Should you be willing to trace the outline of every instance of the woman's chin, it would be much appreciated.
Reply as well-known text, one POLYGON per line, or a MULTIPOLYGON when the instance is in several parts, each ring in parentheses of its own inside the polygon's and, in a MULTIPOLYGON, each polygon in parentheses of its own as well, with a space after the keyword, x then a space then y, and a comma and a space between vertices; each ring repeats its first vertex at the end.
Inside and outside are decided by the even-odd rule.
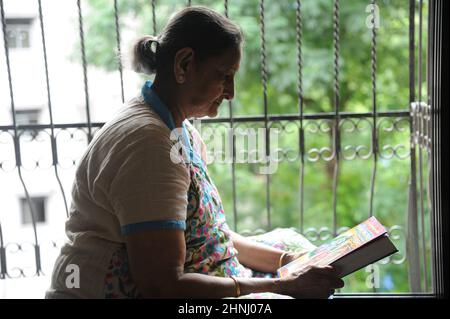
POLYGON ((213 104, 215 105, 210 104, 207 108, 203 108, 201 112, 197 112, 193 117, 198 118, 202 118, 206 117, 213 118, 217 116, 218 115, 218 111, 220 104, 213 104))
POLYGON ((210 108, 208 113, 207 116, 211 118, 216 117, 218 114, 218 109, 220 105, 215 105, 210 108))
POLYGON ((212 118, 217 117, 218 113, 218 111, 216 110, 214 111, 210 111, 208 115, 206 115, 210 118, 212 118))

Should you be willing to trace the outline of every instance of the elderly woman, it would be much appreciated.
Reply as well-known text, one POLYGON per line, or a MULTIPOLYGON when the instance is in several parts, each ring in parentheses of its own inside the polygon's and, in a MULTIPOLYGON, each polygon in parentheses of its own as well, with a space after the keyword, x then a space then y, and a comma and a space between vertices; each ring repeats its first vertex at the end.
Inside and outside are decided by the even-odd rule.
POLYGON ((116 117, 104 125, 90 144, 77 169, 72 194, 72 207, 65 229, 70 241, 63 247, 54 267, 51 285, 46 298, 223 298, 264 292, 293 297, 326 298, 344 284, 332 267, 315 268, 283 278, 273 275, 279 267, 298 257, 299 253, 289 252, 256 242, 231 231, 227 225, 220 196, 209 175, 204 158, 204 146, 199 134, 187 119, 206 116, 215 117, 223 99, 230 100, 234 97, 234 77, 239 68, 243 38, 240 28, 225 17, 205 7, 188 7, 172 17, 158 38, 146 36, 136 42, 133 52, 133 64, 136 71, 156 75, 153 83, 148 81, 144 84, 141 95, 129 101, 116 117), (257 273, 265 273, 257 279, 257 273))

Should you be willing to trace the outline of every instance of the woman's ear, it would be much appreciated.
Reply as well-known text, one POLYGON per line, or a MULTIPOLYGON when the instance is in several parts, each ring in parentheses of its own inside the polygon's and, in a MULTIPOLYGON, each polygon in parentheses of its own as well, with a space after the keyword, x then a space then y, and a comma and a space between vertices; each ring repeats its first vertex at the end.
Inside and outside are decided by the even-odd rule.
POLYGON ((175 81, 179 84, 183 84, 186 80, 187 75, 191 71, 194 58, 194 52, 191 47, 186 47, 179 50, 176 54, 174 58, 174 71, 175 81))

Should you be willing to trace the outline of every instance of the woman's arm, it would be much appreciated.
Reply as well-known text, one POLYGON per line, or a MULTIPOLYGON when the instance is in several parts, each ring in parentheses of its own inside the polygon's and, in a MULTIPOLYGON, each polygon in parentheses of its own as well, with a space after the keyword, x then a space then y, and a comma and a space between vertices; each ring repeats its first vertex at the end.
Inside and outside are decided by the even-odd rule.
MULTIPOLYGON (((234 280, 230 278, 219 277, 196 273, 184 273, 185 247, 184 231, 172 229, 170 230, 149 230, 137 232, 126 237, 126 242, 131 274, 139 292, 146 298, 212 298, 235 297, 237 292, 234 280)), ((288 295, 299 298, 326 298, 331 294, 333 289, 343 287, 343 281, 337 277, 337 273, 330 267, 312 268, 300 273, 295 273, 283 278, 238 278, 241 295, 262 292, 270 292, 288 295)))
MULTIPOLYGON (((238 259, 240 263, 250 268, 258 271, 275 273, 279 267, 280 259, 284 252, 285 251, 255 242, 235 232, 230 231, 230 235, 234 245, 238 252, 238 259)), ((289 252, 283 256, 282 265, 286 264, 295 258, 295 254, 289 252)))
MULTIPOLYGON (((127 249, 129 257, 131 275, 140 293, 146 298, 219 298, 236 296, 236 288, 234 280, 230 278, 218 277, 195 273, 184 273, 185 249, 184 231, 180 230, 149 230, 135 233, 127 236, 127 249)), ((239 278, 240 291, 242 295, 259 292, 271 292, 280 293, 279 279, 257 278, 239 278)))

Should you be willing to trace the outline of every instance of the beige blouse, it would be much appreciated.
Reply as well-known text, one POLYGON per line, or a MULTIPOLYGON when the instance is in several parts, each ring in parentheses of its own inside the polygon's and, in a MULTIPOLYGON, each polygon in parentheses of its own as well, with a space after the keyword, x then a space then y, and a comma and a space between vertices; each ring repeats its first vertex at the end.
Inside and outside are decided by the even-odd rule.
POLYGON ((121 111, 98 132, 88 147, 78 166, 72 190, 72 201, 69 218, 66 223, 66 231, 69 241, 62 249, 56 261, 52 275, 51 286, 47 291, 46 298, 66 298, 79 297, 98 298, 103 295, 105 274, 112 255, 125 241, 124 235, 129 227, 143 222, 162 221, 170 221, 182 223, 186 220, 187 194, 190 181, 189 172, 182 159, 174 162, 170 157, 175 141, 170 139, 170 130, 157 114, 149 108, 142 97, 130 100, 121 111), (75 266, 79 268, 79 288, 75 287, 76 274, 73 270, 75 266))

